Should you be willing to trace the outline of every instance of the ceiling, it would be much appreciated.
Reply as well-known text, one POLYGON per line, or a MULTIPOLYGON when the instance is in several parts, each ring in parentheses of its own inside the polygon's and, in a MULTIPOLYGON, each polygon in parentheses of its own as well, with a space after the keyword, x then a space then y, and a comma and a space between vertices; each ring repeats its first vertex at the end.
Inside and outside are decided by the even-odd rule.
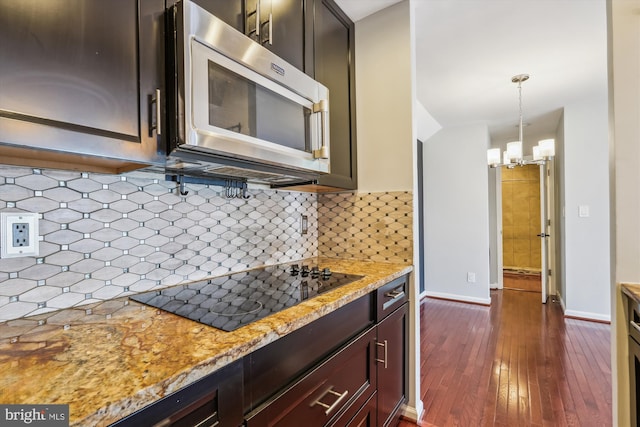
MULTIPOLYGON (((552 136, 559 122, 563 106, 589 96, 606 96, 606 15, 605 0, 412 0, 415 7, 417 98, 435 119, 444 127, 476 123, 487 123, 494 144, 517 139, 518 133, 518 85, 510 81, 513 75, 528 73, 531 78, 522 84, 522 94, 525 141, 528 136, 552 136)), ((401 0, 396 0, 335 0, 355 22, 401 0)))

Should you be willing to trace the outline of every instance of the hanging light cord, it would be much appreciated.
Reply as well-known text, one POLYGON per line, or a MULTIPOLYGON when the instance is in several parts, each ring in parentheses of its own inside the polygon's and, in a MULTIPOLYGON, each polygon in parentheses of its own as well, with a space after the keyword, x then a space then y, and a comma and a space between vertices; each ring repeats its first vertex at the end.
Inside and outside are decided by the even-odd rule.
POLYGON ((521 141, 524 145, 523 136, 523 119, 522 98, 522 80, 518 81, 519 103, 519 141, 521 141))
POLYGON ((520 74, 512 77, 512 83, 518 83, 519 103, 519 139, 523 145, 524 144, 523 137, 523 121, 522 98, 522 83, 530 78, 528 74, 520 74))

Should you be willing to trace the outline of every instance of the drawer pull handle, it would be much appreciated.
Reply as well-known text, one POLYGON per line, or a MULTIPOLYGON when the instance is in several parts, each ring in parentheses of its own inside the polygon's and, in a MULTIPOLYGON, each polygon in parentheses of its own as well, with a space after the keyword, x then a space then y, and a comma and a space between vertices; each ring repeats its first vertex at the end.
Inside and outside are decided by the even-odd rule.
POLYGON ((333 390, 331 386, 327 391, 326 391, 309 406, 314 407, 316 404, 325 408, 325 415, 329 415, 340 403, 348 394, 348 390, 345 390, 342 394, 333 390), (327 394, 331 394, 338 397, 331 405, 321 402, 321 401, 327 394))
POLYGON ((376 358, 376 362, 380 363, 384 363, 384 369, 387 369, 388 351, 388 344, 387 340, 385 340, 381 343, 382 342, 376 342, 376 345, 383 347, 384 347, 384 359, 380 359, 376 358))
POLYGON ((630 321, 631 326, 635 329, 636 329, 637 332, 640 333, 640 325, 634 321, 630 321))
POLYGON ((396 301, 405 296, 405 293, 403 289, 403 286, 402 286, 392 290, 385 293, 384 292, 384 296, 389 299, 383 303, 383 310, 386 310, 396 302, 396 301))
POLYGON ((394 299, 396 299, 404 295, 404 291, 401 289, 396 289, 385 293, 385 296, 394 299))

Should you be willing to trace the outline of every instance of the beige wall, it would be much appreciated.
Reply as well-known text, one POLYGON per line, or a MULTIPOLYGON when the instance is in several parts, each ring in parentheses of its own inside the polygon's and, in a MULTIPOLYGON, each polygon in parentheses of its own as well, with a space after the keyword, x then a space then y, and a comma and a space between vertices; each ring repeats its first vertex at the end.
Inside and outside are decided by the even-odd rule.
POLYGON ((360 192, 411 191, 413 183, 413 151, 414 141, 413 106, 414 98, 412 36, 409 23, 410 17, 410 2, 406 0, 400 3, 368 17, 356 23, 356 93, 358 145, 358 184, 360 192))
POLYGON ((613 152, 612 161, 615 180, 614 185, 615 196, 612 202, 612 210, 615 220, 613 239, 613 265, 614 277, 612 287, 612 309, 615 314, 612 319, 614 333, 612 337, 613 375, 614 407, 614 425, 623 426, 629 425, 629 398, 627 330, 623 299, 615 283, 624 282, 640 282, 640 143, 640 81, 640 0, 610 0, 610 37, 611 47, 609 63, 612 68, 613 98, 613 152))
MULTIPOLYGON (((417 211, 417 198, 413 197, 416 184, 416 152, 417 126, 415 122, 415 65, 413 0, 405 0, 356 22, 355 30, 356 40, 356 100, 358 143, 358 198, 383 197, 387 194, 406 192, 406 197, 411 197, 411 211, 417 211)), ((414 268, 410 290, 409 341, 409 392, 407 404, 404 408, 404 416, 414 420, 422 416, 423 406, 420 397, 420 346, 418 298, 418 285, 415 281, 419 275, 413 236, 417 229, 417 222, 412 219, 412 233, 405 240, 412 253, 414 268)), ((376 226, 384 226, 383 222, 377 221, 376 226)))

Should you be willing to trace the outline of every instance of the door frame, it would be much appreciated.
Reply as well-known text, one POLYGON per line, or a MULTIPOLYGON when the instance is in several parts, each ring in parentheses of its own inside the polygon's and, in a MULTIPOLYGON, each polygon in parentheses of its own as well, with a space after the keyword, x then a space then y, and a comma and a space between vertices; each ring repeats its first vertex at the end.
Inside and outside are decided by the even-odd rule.
POLYGON ((547 210, 547 217, 549 221, 547 227, 547 234, 549 234, 549 240, 547 258, 547 275, 549 294, 553 296, 557 295, 557 286, 556 279, 557 275, 556 262, 556 249, 558 228, 556 226, 557 222, 555 205, 556 201, 555 194, 555 164, 553 159, 546 162, 546 188, 547 210), (548 274, 550 270, 552 274, 548 274))
MULTIPOLYGON (((547 171, 546 180, 540 179, 540 191, 545 191, 547 201, 546 205, 547 218, 549 221, 547 227, 549 238, 548 250, 546 255, 547 263, 547 271, 546 271, 548 283, 548 296, 553 296, 557 295, 556 271, 556 250, 557 238, 556 233, 558 229, 556 228, 557 221, 555 207, 555 167, 554 160, 552 159, 546 162, 545 168, 547 171), (548 275, 550 269, 552 274, 548 275)), ((495 181, 496 230, 496 249, 497 255, 496 259, 497 271, 497 288, 502 290, 504 286, 503 277, 503 249, 502 238, 503 234, 502 211, 502 168, 496 168, 495 181)), ((543 209, 543 201, 541 197, 541 204, 540 208, 543 209)))

